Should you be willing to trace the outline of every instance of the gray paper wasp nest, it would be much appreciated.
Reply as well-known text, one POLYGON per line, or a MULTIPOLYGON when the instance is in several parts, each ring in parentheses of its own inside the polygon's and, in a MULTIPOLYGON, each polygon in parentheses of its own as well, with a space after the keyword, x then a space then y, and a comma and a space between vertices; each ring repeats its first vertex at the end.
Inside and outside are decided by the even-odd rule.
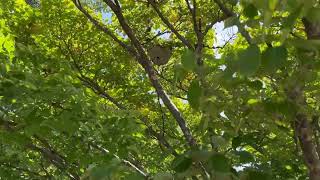
POLYGON ((150 58, 154 64, 159 65, 166 65, 169 60, 172 54, 172 49, 169 47, 164 47, 159 45, 155 45, 155 46, 151 48, 148 51, 148 55, 149 53, 150 58))

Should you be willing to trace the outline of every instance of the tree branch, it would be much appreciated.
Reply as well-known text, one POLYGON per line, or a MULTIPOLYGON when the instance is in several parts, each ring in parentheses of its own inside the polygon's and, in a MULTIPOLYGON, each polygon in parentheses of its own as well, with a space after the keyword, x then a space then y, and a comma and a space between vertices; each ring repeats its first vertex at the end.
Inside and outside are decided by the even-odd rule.
MULTIPOLYGON (((304 159, 309 171, 309 176, 310 180, 320 180, 320 158, 317 152, 316 143, 313 142, 318 140, 315 140, 313 136, 313 129, 310 127, 311 125, 307 118, 309 116, 303 113, 299 112, 295 114, 295 130, 299 139, 301 148, 303 153, 304 159)), ((295 87, 288 90, 288 98, 292 101, 297 105, 304 106, 307 104, 303 92, 302 88, 305 84, 302 81, 303 85, 295 85, 295 87)), ((304 18, 301 19, 304 25, 306 34, 308 39, 319 39, 320 35, 320 23, 312 23, 308 21, 304 18)), ((312 53, 307 55, 311 58, 315 59, 316 58, 312 53)), ((303 67, 298 69, 301 70, 303 67)), ((302 72, 297 71, 300 73, 302 72)))
POLYGON ((208 24, 207 24, 203 34, 206 35, 208 32, 214 25, 215 24, 219 22, 223 21, 230 17, 231 16, 226 15, 226 14, 219 18, 219 12, 218 14, 218 18, 214 20, 208 24))
POLYGON ((297 133, 300 143, 301 148, 303 152, 305 162, 309 170, 309 176, 311 180, 319 180, 320 178, 320 162, 316 149, 315 144, 311 141, 313 141, 312 134, 312 129, 310 128, 310 124, 308 121, 307 117, 303 114, 297 114, 296 116, 295 129, 297 133))
MULTIPOLYGON (((219 0, 214 0, 215 2, 223 12, 226 16, 227 17, 237 17, 237 14, 230 10, 219 0)), ((249 44, 252 44, 252 39, 249 33, 248 32, 243 26, 238 19, 237 26, 238 28, 240 33, 246 40, 249 44)))
POLYGON ((89 20, 90 21, 99 29, 105 33, 109 36, 122 47, 127 50, 130 54, 135 55, 136 55, 136 53, 134 49, 128 45, 126 44, 117 37, 111 30, 106 27, 105 27, 99 22, 94 18, 84 9, 79 0, 72 0, 75 5, 89 20))
MULTIPOLYGON (((117 108, 124 110, 126 110, 126 107, 121 104, 115 99, 106 92, 95 82, 91 79, 87 77, 82 73, 82 69, 80 67, 77 63, 75 58, 70 48, 66 42, 65 41, 65 45, 72 60, 75 67, 79 73, 78 79, 82 81, 86 87, 90 88, 94 92, 98 95, 114 104, 117 108)), ((143 117, 142 116, 141 120, 147 127, 148 131, 158 140, 158 142, 166 147, 171 151, 174 156, 176 156, 178 155, 173 148, 167 141, 167 140, 154 130, 153 129, 152 127, 148 125, 147 118, 143 117)))
MULTIPOLYGON (((40 141, 48 147, 39 147, 33 143, 32 142, 30 138, 30 143, 25 146, 27 148, 38 152, 42 154, 42 156, 52 164, 58 169, 61 171, 66 173, 69 178, 75 180, 79 180, 80 178, 78 174, 74 172, 68 171, 68 165, 64 158, 54 150, 51 147, 45 140, 41 139, 42 140, 40 141)), ((6 122, 10 122, 1 117, 0 122, 2 122, 2 124, 8 132, 14 132, 15 130, 16 129, 14 124, 10 123, 6 123, 6 122)), ((33 136, 37 139, 40 139, 39 137, 33 136)))
MULTIPOLYGON (((92 80, 86 77, 82 77, 78 76, 80 77, 79 79, 83 81, 87 87, 91 89, 97 94, 113 103, 118 108, 122 110, 126 110, 126 108, 117 101, 107 93, 101 89, 99 85, 93 82, 92 81, 92 80)), ((166 147, 171 151, 174 156, 176 156, 178 155, 174 149, 168 142, 165 138, 158 133, 150 126, 146 117, 143 117, 139 119, 147 126, 148 132, 156 138, 160 144, 164 145, 166 147)))
POLYGON ((189 0, 185 0, 186 3, 192 17, 194 31, 195 31, 197 37, 202 36, 202 33, 200 27, 199 29, 200 23, 199 21, 199 26, 196 18, 197 6, 196 0, 193 0, 193 9, 191 6, 189 0))
MULTIPOLYGON (((149 176, 149 174, 144 171, 146 170, 142 170, 135 165, 129 161, 125 159, 121 159, 120 157, 115 154, 112 154, 112 156, 113 156, 127 166, 134 169, 137 172, 143 176, 143 177, 148 178, 149 176)), ((110 153, 109 150, 105 149, 106 148, 101 147, 96 144, 92 142, 89 143, 89 144, 96 149, 103 153, 108 154, 110 153)))
POLYGON ((190 42, 178 32, 165 16, 164 16, 160 10, 157 6, 154 0, 147 0, 149 3, 153 8, 160 18, 165 25, 173 32, 182 43, 186 45, 189 49, 194 50, 194 48, 190 42))
MULTIPOLYGON (((126 20, 123 15, 121 9, 114 4, 111 0, 104 0, 105 3, 110 7, 117 17, 118 20, 122 28, 129 38, 137 50, 138 52, 138 56, 135 56, 137 60, 147 73, 151 82, 157 93, 164 103, 176 120, 186 139, 188 143, 191 147, 197 147, 196 142, 192 135, 191 134, 190 129, 187 127, 185 119, 183 118, 181 113, 172 101, 164 90, 162 86, 159 81, 154 68, 153 69, 152 63, 147 55, 138 39, 136 37, 133 31, 127 23, 126 20)), ((155 6, 155 2, 154 1, 150 1, 151 5, 155 6)), ((174 33, 175 29, 171 29, 174 33)))

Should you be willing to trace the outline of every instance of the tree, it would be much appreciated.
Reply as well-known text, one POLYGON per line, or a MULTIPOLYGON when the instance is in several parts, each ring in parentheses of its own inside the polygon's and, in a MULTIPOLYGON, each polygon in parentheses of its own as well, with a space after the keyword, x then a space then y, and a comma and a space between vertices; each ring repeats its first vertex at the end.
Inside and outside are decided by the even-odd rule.
POLYGON ((299 0, 228 0, 104 0, 98 1, 78 0, 40 1, 11 0, 1 3, 1 20, 0 117, 0 150, 2 155, 0 159, 0 177, 6 179, 216 179, 320 179, 320 161, 319 90, 320 4, 318 0, 303 1, 299 0), (171 57, 167 63, 154 64, 154 46, 161 57, 171 57), (220 37, 226 35, 228 30, 234 32, 221 43, 220 37), (224 30, 218 30, 224 25, 224 30))

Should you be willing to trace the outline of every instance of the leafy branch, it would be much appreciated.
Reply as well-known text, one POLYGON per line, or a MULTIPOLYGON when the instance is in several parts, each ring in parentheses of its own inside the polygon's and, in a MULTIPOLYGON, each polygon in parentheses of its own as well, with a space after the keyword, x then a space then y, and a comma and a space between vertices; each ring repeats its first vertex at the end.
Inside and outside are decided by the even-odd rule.
MULTIPOLYGON (((185 119, 182 116, 181 112, 180 112, 164 90, 162 86, 159 81, 154 68, 153 69, 152 63, 146 53, 142 45, 135 35, 133 31, 130 27, 122 13, 122 11, 119 4, 116 4, 110 0, 103 0, 111 9, 116 16, 124 32, 125 32, 137 51, 137 53, 133 53, 136 59, 139 63, 144 69, 147 73, 151 82, 157 93, 164 103, 176 120, 180 127, 187 141, 191 147, 197 147, 196 142, 191 133, 189 128, 187 127, 185 119)), ((84 11, 82 6, 79 1, 73 1, 77 8, 89 18, 90 16, 86 15, 86 11, 84 11)), ((113 37, 113 33, 106 31, 107 34, 115 39, 116 42, 121 43, 117 39, 113 37)), ((155 2, 150 1, 151 5, 155 7, 155 2)), ((120 44, 122 46, 130 52, 131 50, 120 44)), ((171 29, 172 32, 176 33, 176 29, 171 29)), ((94 23, 96 21, 90 20, 94 23)), ((93 23, 97 26, 99 24, 93 23)), ((173 28, 172 24, 169 25, 173 28)))

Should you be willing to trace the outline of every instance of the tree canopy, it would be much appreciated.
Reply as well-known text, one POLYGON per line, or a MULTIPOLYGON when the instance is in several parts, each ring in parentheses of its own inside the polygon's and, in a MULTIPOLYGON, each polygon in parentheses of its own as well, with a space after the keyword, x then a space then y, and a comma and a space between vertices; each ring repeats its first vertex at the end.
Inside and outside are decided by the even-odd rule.
POLYGON ((7 0, 0 3, 0 179, 88 179, 92 180, 115 179, 152 179, 159 180, 182 179, 246 180, 303 179, 320 180, 320 73, 320 0, 49 0, 7 0))

